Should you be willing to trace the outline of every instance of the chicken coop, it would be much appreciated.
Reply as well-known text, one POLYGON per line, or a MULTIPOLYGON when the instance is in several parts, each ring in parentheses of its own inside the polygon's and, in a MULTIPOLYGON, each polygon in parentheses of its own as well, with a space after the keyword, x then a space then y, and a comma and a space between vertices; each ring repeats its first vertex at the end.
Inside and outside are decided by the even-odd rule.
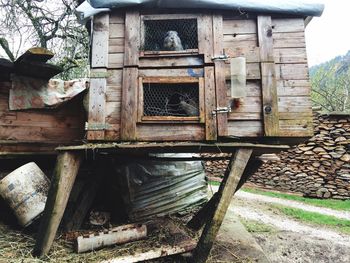
POLYGON ((261 139, 274 138, 281 142, 299 138, 309 137, 313 134, 310 89, 305 41, 306 17, 257 14, 200 11, 196 13, 192 10, 172 11, 152 11, 146 10, 120 11, 114 9, 110 12, 97 15, 93 20, 90 103, 87 130, 89 140, 116 141, 219 141, 229 138, 261 139))
POLYGON ((290 1, 283 6, 277 1, 206 1, 137 1, 96 1, 90 1, 94 16, 91 21, 91 70, 89 94, 88 118, 85 127, 88 141, 80 145, 59 147, 57 163, 35 249, 36 254, 43 255, 49 251, 68 200, 69 195, 82 159, 89 152, 106 155, 145 153, 185 153, 216 152, 233 154, 218 192, 191 221, 196 225, 206 225, 194 253, 195 262, 205 262, 228 207, 230 198, 243 178, 247 178, 259 166, 254 157, 260 154, 288 149, 288 145, 298 142, 313 135, 309 77, 305 41, 305 28, 313 16, 320 16, 323 10, 323 4, 290 1))

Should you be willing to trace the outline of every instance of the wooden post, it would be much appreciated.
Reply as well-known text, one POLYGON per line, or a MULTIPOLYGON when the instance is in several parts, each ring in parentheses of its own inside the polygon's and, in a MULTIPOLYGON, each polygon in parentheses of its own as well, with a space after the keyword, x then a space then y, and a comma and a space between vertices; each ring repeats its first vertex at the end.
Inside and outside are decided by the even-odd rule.
POLYGON ((223 180, 220 186, 218 193, 218 198, 216 208, 212 217, 208 221, 203 231, 199 241, 193 255, 193 262, 200 263, 205 263, 209 255, 219 229, 222 223, 227 210, 234 192, 238 184, 246 166, 252 154, 253 150, 251 149, 238 149, 233 155, 231 159, 223 180))
POLYGON ((257 16, 258 38, 260 51, 261 69, 262 93, 262 100, 265 136, 279 136, 279 113, 278 108, 277 87, 275 67, 274 56, 272 27, 271 16, 257 16))
POLYGON ((68 201, 69 196, 81 163, 82 157, 81 153, 75 152, 60 152, 58 156, 47 199, 43 216, 41 222, 33 254, 40 257, 47 254, 50 249, 54 239, 61 220, 68 201))
MULTIPOLYGON (((204 225, 213 214, 213 212, 215 209, 217 205, 218 197, 218 192, 216 192, 206 204, 197 212, 187 224, 188 227, 196 231, 197 231, 203 227, 204 225)), ((240 189, 243 185, 250 177, 252 175, 257 171, 262 164, 263 163, 261 160, 257 159, 251 158, 248 163, 234 192, 234 193, 240 189)))

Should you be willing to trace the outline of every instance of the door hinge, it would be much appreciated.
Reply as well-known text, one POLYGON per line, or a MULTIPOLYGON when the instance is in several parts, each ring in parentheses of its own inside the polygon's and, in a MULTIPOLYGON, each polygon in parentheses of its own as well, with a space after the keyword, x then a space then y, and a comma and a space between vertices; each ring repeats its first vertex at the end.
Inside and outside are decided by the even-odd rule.
POLYGON ((216 109, 212 111, 212 115, 216 115, 220 113, 230 113, 231 111, 231 107, 229 106, 227 107, 219 107, 216 109))
POLYGON ((93 131, 106 130, 110 127, 110 125, 103 123, 91 123, 85 122, 85 130, 89 131, 93 131))

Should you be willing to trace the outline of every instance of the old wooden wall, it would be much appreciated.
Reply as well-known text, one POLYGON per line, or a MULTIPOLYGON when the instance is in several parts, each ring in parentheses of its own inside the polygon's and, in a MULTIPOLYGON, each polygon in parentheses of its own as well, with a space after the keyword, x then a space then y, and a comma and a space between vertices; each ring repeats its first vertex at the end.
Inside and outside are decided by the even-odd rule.
POLYGON ((0 154, 6 152, 42 152, 51 151, 60 144, 71 144, 84 138, 84 131, 85 113, 83 109, 81 97, 73 100, 61 106, 60 108, 51 110, 37 110, 9 111, 8 104, 10 83, 6 82, 0 82, 0 154))
MULTIPOLYGON (((304 22, 302 18, 280 19, 272 19, 273 58, 275 65, 275 70, 277 90, 278 116, 278 132, 275 136, 288 137, 300 137, 312 135, 312 114, 310 96, 311 87, 309 81, 304 30, 304 22)), ((227 53, 232 56, 242 56, 246 57, 247 63, 247 95, 241 107, 232 111, 229 115, 228 131, 229 135, 253 137, 264 135, 264 124, 262 98, 261 53, 260 55, 261 47, 259 45, 257 19, 239 20, 228 16, 224 16, 223 25, 224 43, 224 47, 227 53)), ((226 72, 228 88, 230 87, 229 74, 230 67, 227 63, 226 72)))

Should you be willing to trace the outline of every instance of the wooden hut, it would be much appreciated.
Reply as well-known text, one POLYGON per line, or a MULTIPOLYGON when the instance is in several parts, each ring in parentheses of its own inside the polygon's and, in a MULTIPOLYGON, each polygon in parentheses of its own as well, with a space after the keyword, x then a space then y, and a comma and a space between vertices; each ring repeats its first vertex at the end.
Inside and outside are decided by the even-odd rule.
POLYGON ((24 90, 27 89, 39 90, 40 85, 47 85, 50 78, 62 71, 59 67, 46 63, 47 60, 53 57, 53 53, 43 48, 31 48, 16 60, 14 63, 4 59, 0 59, 0 158, 6 158, 12 156, 26 156, 42 154, 46 155, 55 154, 54 149, 59 145, 69 145, 82 140, 84 136, 84 124, 86 117, 83 107, 82 96, 77 97, 65 104, 55 108, 35 107, 35 97, 28 98, 25 93, 20 94, 17 98, 11 98, 11 89, 19 87, 24 90), (30 101, 34 107, 11 109, 11 102, 17 106, 22 106, 26 101, 30 101), (15 81, 15 79, 21 78, 21 81, 15 81))
POLYGON ((277 1, 198 1, 138 1, 138 6, 132 1, 113 1, 91 0, 91 4, 105 12, 95 15, 92 21, 91 72, 88 119, 86 127, 89 144, 58 148, 59 154, 55 172, 37 242, 35 252, 40 255, 46 254, 49 250, 64 210, 83 155, 90 150, 106 154, 152 152, 228 152, 233 154, 219 191, 208 204, 199 218, 206 224, 194 254, 195 262, 205 262, 228 206, 230 199, 242 177, 251 174, 257 163, 251 158, 264 152, 278 151, 289 148, 285 144, 295 143, 313 135, 309 78, 305 42, 305 27, 312 17, 322 14, 323 5, 302 3, 290 1, 283 6, 277 1))
POLYGON ((280 142, 287 142, 292 138, 304 138, 312 135, 312 117, 309 80, 305 41, 305 16, 274 14, 199 10, 195 13, 193 9, 175 10, 114 10, 97 15, 93 19, 90 103, 87 131, 89 140, 122 141, 218 141, 228 138, 266 139, 272 137, 280 142), (245 95, 240 99, 231 97, 231 80, 234 76, 230 64, 235 63, 234 57, 244 57, 246 62, 243 66, 246 74, 245 95), (176 31, 183 46, 179 50, 171 50, 163 45, 168 31, 176 31), (192 114, 186 113, 186 103, 195 108, 192 114))

